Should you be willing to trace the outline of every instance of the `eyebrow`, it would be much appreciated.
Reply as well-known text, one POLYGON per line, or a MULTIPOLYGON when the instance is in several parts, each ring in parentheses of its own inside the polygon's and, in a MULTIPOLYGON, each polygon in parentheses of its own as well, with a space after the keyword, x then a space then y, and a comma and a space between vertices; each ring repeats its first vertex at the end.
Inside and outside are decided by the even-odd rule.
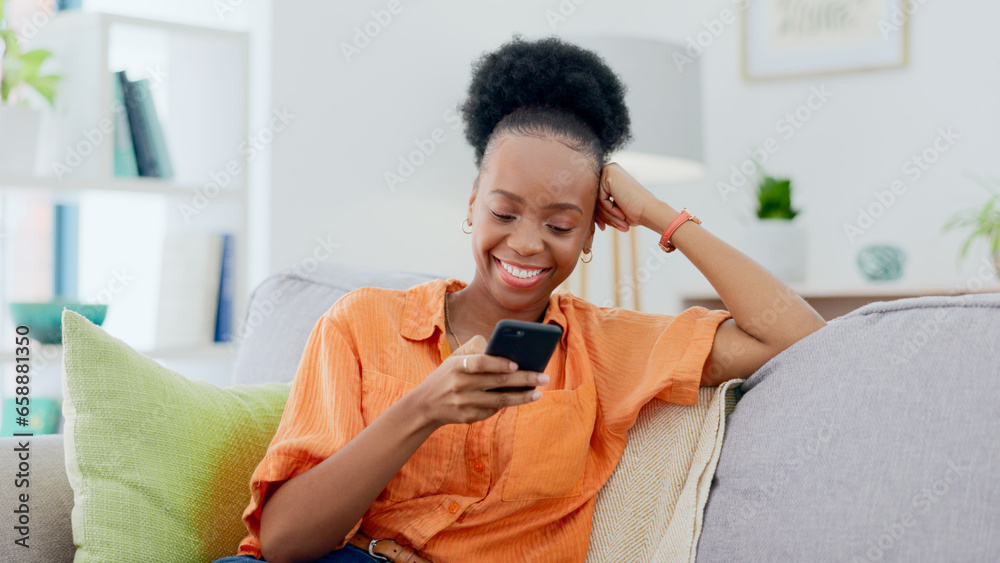
MULTIPOLYGON (((490 195, 500 195, 513 200, 523 205, 526 203, 525 199, 518 195, 502 189, 495 189, 490 192, 490 195)), ((574 210, 582 215, 583 213, 582 209, 577 205, 570 203, 552 203, 545 206, 544 209, 555 209, 574 210)))

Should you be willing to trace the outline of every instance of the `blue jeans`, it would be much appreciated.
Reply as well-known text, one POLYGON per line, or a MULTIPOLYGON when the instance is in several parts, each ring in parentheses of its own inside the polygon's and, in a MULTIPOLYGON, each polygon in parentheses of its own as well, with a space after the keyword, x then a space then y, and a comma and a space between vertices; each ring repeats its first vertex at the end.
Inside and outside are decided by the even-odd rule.
MULTIPOLYGON (((346 544, 342 549, 332 551, 313 562, 315 563, 360 563, 381 562, 382 560, 371 556, 366 550, 350 544, 346 544)), ((231 556, 216 560, 212 563, 248 563, 266 561, 263 559, 258 559, 248 555, 241 555, 239 556, 231 556)))

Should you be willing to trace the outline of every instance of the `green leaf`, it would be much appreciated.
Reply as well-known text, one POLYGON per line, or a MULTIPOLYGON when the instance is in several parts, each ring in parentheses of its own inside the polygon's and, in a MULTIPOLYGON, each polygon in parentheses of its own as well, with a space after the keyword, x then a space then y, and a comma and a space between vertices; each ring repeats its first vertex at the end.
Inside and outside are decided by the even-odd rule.
POLYGON ((969 236, 964 242, 960 249, 959 257, 963 260, 966 256, 971 243, 975 240, 975 236, 969 236))
POLYGON ((6 104, 12 85, 6 78, 6 74, 0 82, 0 101, 6 104))
MULTIPOLYGON (((7 104, 10 95, 13 90, 24 84, 34 89, 54 107, 54 99, 59 81, 61 77, 57 75, 39 76, 40 67, 52 54, 49 50, 37 49, 21 54, 16 36, 12 30, 0 30, 0 35, 8 49, 2 58, 3 72, 0 81, 0 100, 7 104)), ((21 105, 28 105, 26 99, 22 99, 21 105)))
POLYGON ((22 80, 26 81, 32 77, 36 76, 42 63, 51 55, 51 52, 39 49, 27 52, 21 55, 20 59, 22 63, 22 80))
POLYGON ((33 88, 49 102, 50 106, 55 107, 54 99, 58 83, 61 77, 57 75, 49 75, 45 76, 34 76, 25 82, 33 88))
POLYGON ((945 222, 941 229, 941 233, 946 233, 953 230, 958 227, 962 219, 962 213, 955 213, 945 222))
POLYGON ((20 45, 14 31, 10 29, 0 29, 0 39, 2 39, 5 45, 4 59, 11 58, 17 58, 20 54, 20 45))

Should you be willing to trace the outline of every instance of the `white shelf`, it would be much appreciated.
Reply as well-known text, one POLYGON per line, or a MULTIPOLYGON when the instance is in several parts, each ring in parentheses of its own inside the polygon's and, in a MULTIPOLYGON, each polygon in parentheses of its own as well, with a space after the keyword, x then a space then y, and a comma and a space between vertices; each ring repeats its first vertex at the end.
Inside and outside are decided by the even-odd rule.
MULTIPOLYGON (((197 193, 204 193, 204 187, 191 185, 181 186, 174 184, 170 180, 146 177, 126 178, 116 178, 108 180, 90 179, 77 179, 73 178, 59 179, 54 177, 28 176, 12 176, 0 175, 0 186, 12 188, 28 188, 73 191, 99 191, 128 192, 190 197, 197 193)), ((218 191, 213 199, 224 199, 229 200, 242 198, 244 194, 241 190, 233 189, 223 189, 218 191)))

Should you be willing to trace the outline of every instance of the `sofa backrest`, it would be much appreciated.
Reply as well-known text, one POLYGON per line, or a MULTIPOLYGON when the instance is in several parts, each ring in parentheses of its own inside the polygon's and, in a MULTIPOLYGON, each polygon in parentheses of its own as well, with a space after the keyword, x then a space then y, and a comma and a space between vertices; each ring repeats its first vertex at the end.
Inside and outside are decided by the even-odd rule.
POLYGON ((741 385, 744 393, 730 417, 704 517, 698 561, 1000 561, 1000 301, 1000 293, 963 296, 925 297, 870 304, 835 320, 773 358, 741 385))
POLYGON ((300 267, 288 268, 267 278, 254 289, 242 325, 237 332, 238 349, 232 380, 233 384, 251 384, 271 382, 289 382, 293 380, 309 335, 319 318, 343 295, 357 288, 369 286, 393 289, 404 289, 441 277, 423 273, 367 268, 337 262, 323 262, 311 271, 305 271, 300 267))

